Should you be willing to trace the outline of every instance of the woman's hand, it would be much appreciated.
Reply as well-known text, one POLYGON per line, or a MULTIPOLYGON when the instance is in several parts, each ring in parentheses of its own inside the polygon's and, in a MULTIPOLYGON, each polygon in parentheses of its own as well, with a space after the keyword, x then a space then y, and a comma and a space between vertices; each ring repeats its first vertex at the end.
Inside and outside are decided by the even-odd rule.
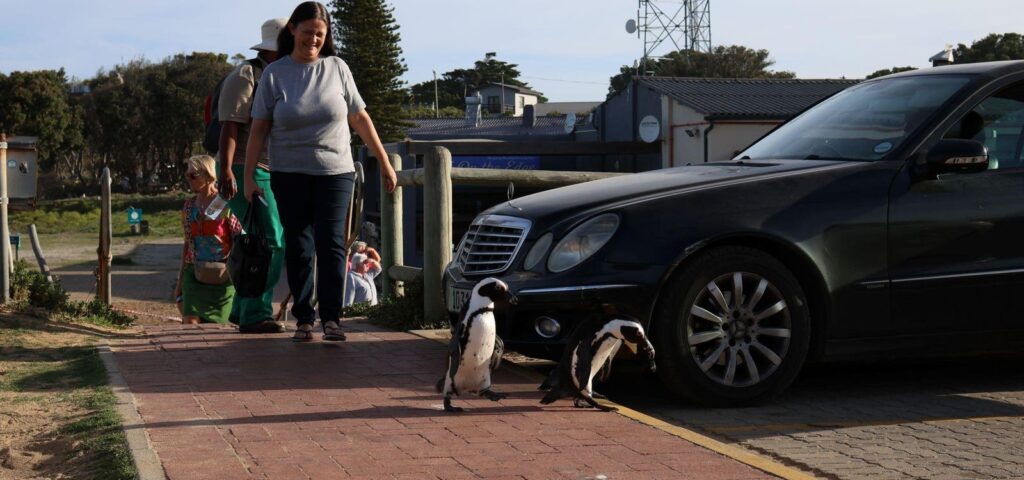
POLYGON ((230 200, 237 192, 236 180, 231 169, 226 169, 221 172, 221 176, 219 182, 219 190, 222 197, 226 200, 230 200))
POLYGON ((381 169, 381 178, 385 188, 388 193, 393 193, 397 185, 397 179, 396 172, 388 161, 379 162, 381 169))
POLYGON ((262 189, 257 186, 255 182, 252 178, 247 176, 244 182, 245 192, 244 192, 246 200, 251 203, 253 200, 253 194, 256 193, 262 196, 263 194, 262 189))

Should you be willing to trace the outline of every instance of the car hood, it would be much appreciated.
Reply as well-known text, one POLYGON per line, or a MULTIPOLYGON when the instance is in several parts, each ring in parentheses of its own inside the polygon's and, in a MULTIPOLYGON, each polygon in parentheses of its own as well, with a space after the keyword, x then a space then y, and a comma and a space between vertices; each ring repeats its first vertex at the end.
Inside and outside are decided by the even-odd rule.
POLYGON ((615 177, 562 187, 514 199, 510 202, 504 202, 489 209, 485 213, 537 219, 568 210, 584 211, 595 207, 642 201, 688 190, 722 186, 777 177, 781 175, 815 171, 844 165, 853 166, 859 162, 816 160, 780 160, 760 161, 731 161, 683 166, 615 177))

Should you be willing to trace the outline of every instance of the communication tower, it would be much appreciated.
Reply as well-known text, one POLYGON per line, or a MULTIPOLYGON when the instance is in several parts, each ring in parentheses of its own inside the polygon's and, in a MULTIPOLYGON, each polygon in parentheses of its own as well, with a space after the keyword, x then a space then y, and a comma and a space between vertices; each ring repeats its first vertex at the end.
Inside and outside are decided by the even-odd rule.
POLYGON ((655 53, 660 46, 667 42, 676 50, 710 52, 711 46, 710 0, 638 0, 637 18, 626 22, 626 31, 631 34, 636 33, 643 43, 643 54, 638 68, 641 75, 646 74, 646 67, 651 59, 660 58, 655 53))

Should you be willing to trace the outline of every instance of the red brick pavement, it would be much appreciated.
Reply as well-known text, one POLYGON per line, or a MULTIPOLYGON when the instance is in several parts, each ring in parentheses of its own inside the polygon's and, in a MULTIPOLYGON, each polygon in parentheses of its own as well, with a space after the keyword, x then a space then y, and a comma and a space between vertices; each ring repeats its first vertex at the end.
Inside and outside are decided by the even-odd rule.
POLYGON ((220 326, 145 327, 147 336, 114 344, 116 361, 135 398, 149 438, 169 479, 378 479, 599 479, 749 479, 774 477, 736 461, 620 415, 572 408, 570 401, 541 406, 535 383, 504 369, 497 372, 495 389, 512 395, 498 403, 472 397, 453 400, 468 410, 461 415, 441 412, 441 398, 432 388, 444 369, 445 346, 410 334, 380 330, 366 323, 346 322, 348 342, 291 343, 287 335, 244 335, 220 326))

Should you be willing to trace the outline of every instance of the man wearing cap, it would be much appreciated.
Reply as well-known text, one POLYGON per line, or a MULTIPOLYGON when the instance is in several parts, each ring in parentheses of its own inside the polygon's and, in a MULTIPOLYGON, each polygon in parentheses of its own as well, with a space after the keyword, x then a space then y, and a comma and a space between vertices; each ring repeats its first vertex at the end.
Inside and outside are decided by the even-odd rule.
MULTIPOLYGON (((244 218, 249 206, 244 195, 237 195, 243 186, 245 151, 249 135, 250 114, 253 97, 264 67, 278 58, 277 34, 287 23, 286 17, 266 21, 262 26, 262 42, 250 48, 258 52, 257 58, 242 62, 225 78, 217 105, 221 128, 218 154, 220 171, 219 188, 222 196, 228 199, 231 210, 240 219, 244 218)), ((276 201, 270 186, 270 174, 267 154, 265 150, 261 155, 254 178, 258 186, 263 189, 266 206, 261 203, 255 212, 265 234, 273 255, 268 276, 267 286, 262 296, 251 298, 234 297, 229 320, 238 324, 241 333, 277 333, 285 331, 283 323, 273 321, 273 300, 274 288, 278 282, 283 264, 283 231, 279 218, 276 201)))

